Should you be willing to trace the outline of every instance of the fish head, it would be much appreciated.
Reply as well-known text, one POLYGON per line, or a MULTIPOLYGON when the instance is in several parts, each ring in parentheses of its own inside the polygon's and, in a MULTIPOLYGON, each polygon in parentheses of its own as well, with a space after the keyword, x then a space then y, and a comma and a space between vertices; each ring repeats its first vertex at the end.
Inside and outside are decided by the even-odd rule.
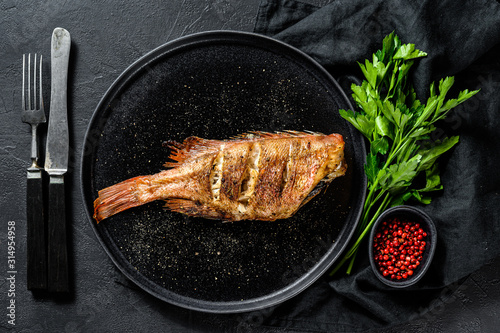
POLYGON ((325 148, 326 146, 327 157, 325 170, 326 176, 326 181, 331 181, 335 178, 344 175, 346 170, 347 166, 344 159, 344 146, 345 144, 342 135, 338 134, 331 134, 323 137, 325 148))

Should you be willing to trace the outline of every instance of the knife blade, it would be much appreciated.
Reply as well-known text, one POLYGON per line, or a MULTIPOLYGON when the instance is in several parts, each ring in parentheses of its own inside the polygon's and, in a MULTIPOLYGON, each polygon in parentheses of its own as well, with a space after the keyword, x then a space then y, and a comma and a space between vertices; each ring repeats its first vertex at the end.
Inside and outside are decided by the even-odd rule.
POLYGON ((49 201, 47 226, 48 262, 48 290, 52 292, 69 292, 67 238, 64 176, 68 169, 69 145, 69 135, 67 109, 67 89, 68 69, 71 40, 69 32, 62 28, 55 28, 52 35, 51 44, 51 88, 50 111, 46 144, 45 169, 50 176, 49 185, 49 201))

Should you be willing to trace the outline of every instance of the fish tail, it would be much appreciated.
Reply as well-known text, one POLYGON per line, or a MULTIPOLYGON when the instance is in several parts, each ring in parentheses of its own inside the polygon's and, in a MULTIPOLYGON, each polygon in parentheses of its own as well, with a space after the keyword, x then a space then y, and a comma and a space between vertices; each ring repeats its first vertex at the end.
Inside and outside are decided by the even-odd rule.
POLYGON ((129 179, 101 190, 98 193, 98 197, 94 202, 94 218, 98 223, 102 220, 130 208, 142 205, 157 199, 152 196, 141 192, 145 191, 140 189, 148 186, 150 176, 140 176, 129 179))

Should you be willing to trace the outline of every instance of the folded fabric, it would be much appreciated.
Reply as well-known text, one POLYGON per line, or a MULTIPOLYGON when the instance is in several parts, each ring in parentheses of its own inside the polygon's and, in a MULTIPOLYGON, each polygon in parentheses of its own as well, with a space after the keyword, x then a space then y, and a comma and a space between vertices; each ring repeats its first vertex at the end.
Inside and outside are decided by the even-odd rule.
MULTIPOLYGON (((267 326, 324 331, 355 331, 407 321, 416 317, 431 309, 438 299, 444 301, 460 283, 460 280, 500 254, 500 177, 497 169, 500 162, 500 4, 487 0, 459 3, 450 0, 418 2, 407 0, 335 1, 321 8, 297 1, 279 0, 265 0, 261 3, 255 26, 255 32, 271 36, 298 48, 310 55, 326 68, 336 78, 354 77, 362 80, 362 74, 357 64, 380 48, 383 38, 393 30, 405 43, 414 43, 418 49, 428 52, 428 56, 415 64, 412 78, 419 100, 426 102, 430 83, 446 76, 455 76, 455 86, 450 96, 464 89, 481 89, 480 93, 453 111, 447 120, 438 125, 437 139, 444 136, 460 135, 460 143, 440 161, 444 190, 436 196, 431 204, 422 208, 434 219, 438 232, 438 245, 433 263, 423 280, 409 289, 397 290, 384 286, 372 273, 367 260, 367 247, 361 248, 352 275, 346 276, 343 269, 333 277, 325 276, 303 293, 266 313, 264 322, 267 326)), ((351 94, 348 84, 342 84, 347 94, 351 94)))

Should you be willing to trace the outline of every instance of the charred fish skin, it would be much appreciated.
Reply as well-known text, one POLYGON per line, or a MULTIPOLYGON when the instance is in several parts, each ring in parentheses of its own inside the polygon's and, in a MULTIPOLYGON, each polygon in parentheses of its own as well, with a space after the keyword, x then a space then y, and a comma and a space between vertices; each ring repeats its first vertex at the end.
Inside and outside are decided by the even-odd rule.
POLYGON ((173 211, 193 216, 229 221, 250 220, 272 221, 290 217, 301 207, 319 193, 318 184, 324 185, 345 174, 347 166, 344 160, 344 142, 342 136, 338 134, 324 135, 320 133, 288 131, 278 133, 256 132, 241 135, 228 140, 209 140, 196 137, 189 137, 182 143, 170 141, 168 145, 172 151, 170 157, 172 161, 164 164, 168 169, 153 175, 136 177, 111 186, 100 191, 94 203, 94 218, 98 222, 124 210, 156 200, 166 200, 165 207, 173 211))

